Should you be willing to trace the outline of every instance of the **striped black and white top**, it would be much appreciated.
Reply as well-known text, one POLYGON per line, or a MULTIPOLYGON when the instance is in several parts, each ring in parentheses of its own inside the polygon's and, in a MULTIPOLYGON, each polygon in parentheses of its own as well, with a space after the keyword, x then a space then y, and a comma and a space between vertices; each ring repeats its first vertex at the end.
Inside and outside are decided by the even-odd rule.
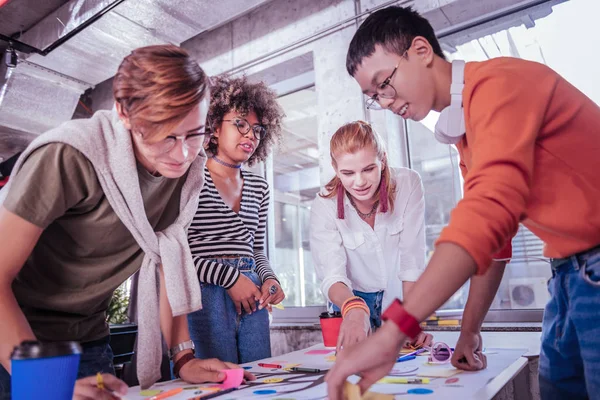
POLYGON ((218 285, 228 289, 236 283, 240 273, 236 268, 209 260, 232 255, 254 258, 256 265, 256 271, 262 282, 268 279, 277 279, 269 264, 265 252, 267 216, 270 198, 269 187, 265 179, 248 171, 240 170, 243 180, 243 185, 241 203, 239 214, 235 213, 222 199, 215 186, 208 169, 205 166, 205 183, 200 195, 198 208, 188 232, 188 239, 200 282, 218 285))

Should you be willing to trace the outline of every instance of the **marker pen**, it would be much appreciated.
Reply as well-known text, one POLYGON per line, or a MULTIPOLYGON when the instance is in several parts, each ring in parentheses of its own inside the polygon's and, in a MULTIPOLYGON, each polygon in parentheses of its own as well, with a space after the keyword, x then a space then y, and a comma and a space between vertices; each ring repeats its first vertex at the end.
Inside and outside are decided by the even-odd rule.
POLYGON ((320 369, 312 368, 294 367, 290 369, 292 370, 290 371, 297 372, 316 373, 320 373, 321 371, 320 369))
POLYGON ((258 362, 258 366, 266 368, 272 368, 281 369, 282 367, 282 365, 277 364, 259 363, 258 362))

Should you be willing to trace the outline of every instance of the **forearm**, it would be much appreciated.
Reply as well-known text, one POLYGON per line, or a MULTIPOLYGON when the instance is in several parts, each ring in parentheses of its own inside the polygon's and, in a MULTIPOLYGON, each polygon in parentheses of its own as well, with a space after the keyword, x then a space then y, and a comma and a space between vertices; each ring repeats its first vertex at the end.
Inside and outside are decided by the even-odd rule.
MULTIPOLYGON (((187 320, 187 315, 185 315, 174 317, 167 296, 165 285, 164 276, 161 269, 160 288, 160 305, 159 309, 161 330, 166 343, 169 349, 177 345, 190 339, 189 330, 187 320)), ((187 351, 176 354, 174 361, 181 356, 187 351)))
POLYGON ((0 266, 0 322, 0 362, 10 373, 10 354, 15 346, 19 344, 24 340, 36 340, 35 335, 20 308, 12 290, 12 283, 30 254, 42 232, 42 229, 0 206, 0 241, 3 245, 5 250, 2 254, 0 266))
POLYGON ((415 283, 416 282, 408 281, 402 281, 402 293, 403 301, 405 301, 409 293, 413 287, 415 283))
POLYGON ((461 330, 471 332, 479 332, 484 319, 493 301, 496 294, 504 273, 506 262, 502 261, 494 261, 484 275, 476 276, 471 277, 470 288, 468 298, 463 315, 461 330))
POLYGON ((199 280, 202 283, 207 283, 223 287, 226 289, 230 289, 236 283, 240 275, 239 269, 213 261, 202 258, 197 256, 193 256, 193 262, 196 267, 199 280))
POLYGON ((36 340, 35 336, 29 324, 21 310, 13 294, 10 284, 6 283, 0 285, 0 318, 3 324, 0 324, 0 362, 5 369, 10 373, 10 355, 14 347, 25 340, 36 340))
POLYGON ((342 305, 347 299, 354 296, 354 294, 350 288, 343 283, 337 282, 332 285, 328 291, 328 295, 331 302, 341 309, 342 305))
POLYGON ((269 260, 263 250, 255 249, 254 254, 255 261, 256 265, 256 272, 260 279, 263 283, 269 279, 273 279, 279 282, 274 272, 270 266, 269 260))
POLYGON ((410 290, 410 296, 405 298, 404 308, 419 321, 423 321, 447 301, 476 271, 476 264, 472 257, 461 247, 452 243, 439 244, 423 274, 410 290))

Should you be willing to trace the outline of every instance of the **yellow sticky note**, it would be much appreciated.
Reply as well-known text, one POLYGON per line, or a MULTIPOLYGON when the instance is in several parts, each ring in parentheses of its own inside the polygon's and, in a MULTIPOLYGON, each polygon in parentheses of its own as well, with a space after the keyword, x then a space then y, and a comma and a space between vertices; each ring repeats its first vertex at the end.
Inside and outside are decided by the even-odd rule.
POLYGON ((294 367, 300 366, 302 364, 285 364, 283 368, 284 372, 285 371, 291 372, 291 369, 294 367))
POLYGON ((343 391, 344 399, 347 400, 394 400, 394 395, 378 393, 376 392, 367 392, 363 395, 361 395, 359 386, 346 381, 344 385, 343 391))
POLYGON ((144 391, 140 391, 140 395, 145 397, 149 397, 158 395, 158 394, 162 393, 162 390, 142 390, 144 391))
POLYGON ((263 380, 263 383, 278 383, 283 381, 283 378, 268 378, 263 380))
POLYGON ((343 388, 343 395, 345 400, 362 400, 362 398, 359 386, 346 381, 343 388))
POLYGON ((217 386, 206 386, 198 388, 203 391, 213 392, 221 390, 221 388, 217 386))
POLYGON ((394 400, 396 396, 389 394, 385 394, 373 392, 368 391, 370 392, 366 392, 362 397, 362 400, 394 400))
POLYGON ((274 308, 281 309, 279 310, 284 310, 284 306, 280 303, 278 304, 272 304, 271 306, 274 308))

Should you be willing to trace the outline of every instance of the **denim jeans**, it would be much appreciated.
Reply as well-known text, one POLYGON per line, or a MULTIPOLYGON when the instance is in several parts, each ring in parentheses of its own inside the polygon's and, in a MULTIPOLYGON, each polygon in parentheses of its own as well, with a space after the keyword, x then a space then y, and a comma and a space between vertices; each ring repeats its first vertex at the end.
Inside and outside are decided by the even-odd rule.
MULTIPOLYGON (((268 309, 259 310, 257 301, 257 311, 251 314, 247 314, 242 307, 242 314, 238 315, 234 303, 224 288, 216 285, 200 283, 203 308, 195 312, 188 314, 188 321, 190 336, 194 343, 196 358, 214 358, 235 363, 245 363, 269 357, 271 356, 269 322, 268 309)), ((255 271, 255 263, 253 258, 244 257, 232 259, 214 259, 214 261, 237 268, 260 288, 261 282, 255 271)))
MULTIPOLYGON (((354 295, 359 297, 363 299, 366 303, 369 308, 370 312, 370 318, 371 328, 373 332, 377 330, 381 325, 382 303, 384 293, 383 291, 377 292, 370 292, 370 293, 353 290, 354 295)), ((332 310, 335 311, 340 311, 339 306, 338 308, 335 304, 331 304, 332 310)))
MULTIPOLYGON (((95 375, 99 372, 106 373, 115 374, 113 363, 113 353, 109 343, 109 337, 92 342, 82 344, 82 350, 77 379, 95 375)), ((10 374, 0 365, 0 400, 7 400, 11 398, 10 374)))
POLYGON ((549 283, 551 298, 545 309, 543 322, 539 374, 541 398, 545 400, 566 399, 571 400, 600 399, 600 247, 563 259, 552 260, 553 277, 549 283))

